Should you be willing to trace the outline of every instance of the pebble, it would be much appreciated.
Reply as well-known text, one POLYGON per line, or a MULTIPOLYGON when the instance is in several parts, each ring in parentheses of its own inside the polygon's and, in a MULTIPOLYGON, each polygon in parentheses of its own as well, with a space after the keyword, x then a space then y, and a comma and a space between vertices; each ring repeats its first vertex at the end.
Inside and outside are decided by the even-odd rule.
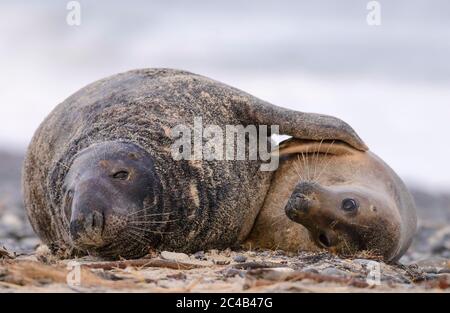
POLYGON ((245 255, 240 254, 236 255, 233 259, 235 262, 239 263, 243 263, 247 261, 247 257, 245 255))
POLYGON ((193 256, 195 259, 205 261, 203 260, 207 260, 207 258, 204 252, 205 251, 199 251, 195 253, 194 252, 193 256))
POLYGON ((177 261, 189 261, 190 259, 188 255, 183 253, 177 253, 173 252, 163 251, 162 253, 161 251, 161 256, 163 259, 177 261))
POLYGON ((440 257, 433 257, 417 262, 417 263, 423 272, 429 274, 437 274, 450 273, 450 260, 440 257))
POLYGON ((213 260, 213 263, 216 265, 222 266, 225 265, 229 265, 231 262, 228 260, 220 259, 218 260, 213 260))
POLYGON ((187 275, 184 273, 183 272, 179 272, 179 273, 168 275, 165 277, 169 279, 181 280, 185 280, 187 279, 187 275))
POLYGON ((330 276, 344 277, 348 276, 348 273, 344 271, 337 269, 338 268, 328 267, 330 268, 326 268, 320 271, 320 274, 328 276, 330 276))
POLYGON ((374 262, 379 263, 377 262, 372 260, 364 259, 354 259, 353 262, 363 266, 367 266, 369 264, 374 264, 371 262, 374 262))
POLYGON ((317 274, 319 274, 319 271, 316 269, 312 267, 304 267, 306 268, 302 269, 302 272, 317 274))
POLYGON ((228 268, 221 272, 224 277, 229 278, 237 276, 244 277, 245 275, 245 271, 240 270, 232 268, 228 268))

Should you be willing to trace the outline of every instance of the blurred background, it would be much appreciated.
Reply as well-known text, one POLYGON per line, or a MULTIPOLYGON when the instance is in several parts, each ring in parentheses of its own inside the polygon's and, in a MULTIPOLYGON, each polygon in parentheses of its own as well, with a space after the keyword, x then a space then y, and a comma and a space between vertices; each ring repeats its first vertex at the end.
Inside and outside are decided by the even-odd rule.
POLYGON ((167 67, 184 69, 222 81, 277 105, 308 112, 324 113, 342 118, 353 126, 370 147, 398 172, 412 189, 419 207, 420 229, 413 257, 428 253, 450 256, 450 146, 447 142, 450 128, 450 2, 445 0, 380 0, 380 26, 368 26, 368 0, 331 1, 200 0, 182 1, 78 1, 81 6, 81 26, 70 26, 67 22, 67 0, 39 2, 4 0, 0 3, 0 232, 0 244, 25 249, 37 243, 24 218, 20 193, 20 166, 24 151, 38 125, 55 106, 83 86, 106 76, 136 68, 167 67))

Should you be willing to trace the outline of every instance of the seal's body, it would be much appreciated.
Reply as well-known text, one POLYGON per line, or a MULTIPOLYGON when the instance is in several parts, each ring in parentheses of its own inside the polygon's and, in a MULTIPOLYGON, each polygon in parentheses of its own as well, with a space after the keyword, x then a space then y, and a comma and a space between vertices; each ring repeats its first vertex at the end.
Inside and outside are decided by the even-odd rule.
POLYGON ((292 139, 280 145, 281 164, 273 179, 267 197, 247 242, 249 246, 296 251, 314 251, 325 249, 345 255, 354 255, 364 250, 373 256, 380 256, 389 261, 395 261, 403 255, 411 243, 416 227, 415 205, 412 197, 401 180, 388 165, 371 152, 358 151, 341 142, 312 142, 292 139))
POLYGON ((312 140, 333 139, 341 140, 358 149, 365 150, 365 145, 348 125, 338 119, 322 115, 301 113, 276 107, 241 91, 201 76, 182 71, 165 69, 146 69, 126 72, 96 82, 80 90, 58 106, 39 127, 31 143, 26 157, 23 180, 25 203, 32 226, 41 239, 55 250, 62 251, 70 250, 106 257, 138 257, 146 253, 150 247, 189 252, 205 249, 230 247, 242 242, 250 232, 268 190, 272 173, 260 171, 261 160, 174 160, 171 147, 174 143, 173 129, 178 125, 188 125, 192 130, 194 118, 201 117, 204 125, 211 124, 223 128, 227 125, 279 125, 281 133, 312 140))

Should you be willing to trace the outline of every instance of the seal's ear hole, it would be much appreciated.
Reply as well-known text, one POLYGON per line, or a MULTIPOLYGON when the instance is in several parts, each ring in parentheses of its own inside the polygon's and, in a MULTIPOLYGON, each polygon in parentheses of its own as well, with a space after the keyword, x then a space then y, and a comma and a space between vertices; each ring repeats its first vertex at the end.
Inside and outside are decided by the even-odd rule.
POLYGON ((347 144, 341 141, 335 140, 325 140, 319 141, 307 140, 292 138, 285 141, 281 142, 277 150, 280 156, 292 154, 319 155, 317 154, 338 156, 343 155, 348 155, 352 154, 357 151, 351 147, 347 144))

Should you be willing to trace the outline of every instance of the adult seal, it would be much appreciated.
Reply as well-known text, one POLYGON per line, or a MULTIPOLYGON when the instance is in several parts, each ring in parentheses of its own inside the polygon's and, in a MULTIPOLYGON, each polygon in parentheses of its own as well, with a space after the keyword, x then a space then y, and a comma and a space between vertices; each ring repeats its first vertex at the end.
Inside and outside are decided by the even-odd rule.
POLYGON ((35 232, 54 252, 62 255, 87 254, 108 258, 135 258, 146 254, 150 248, 190 252, 206 249, 231 247, 242 242, 249 234, 269 188, 272 172, 261 171, 260 166, 265 162, 261 158, 240 160, 178 160, 173 157, 174 129, 181 124, 194 131, 195 119, 201 117, 203 123, 224 128, 228 125, 278 125, 281 133, 308 140, 340 140, 359 150, 367 150, 366 146, 352 129, 339 119, 323 115, 303 113, 277 107, 222 83, 185 71, 166 69, 141 69, 120 74, 95 82, 77 92, 55 108, 36 131, 28 150, 24 166, 23 185, 25 203, 28 215, 35 232))
POLYGON ((351 256, 362 254, 382 257, 385 261, 396 261, 403 255, 410 245, 416 228, 416 212, 413 199, 402 181, 391 168, 372 152, 357 150, 340 141, 312 141, 291 139, 280 145, 281 164, 273 179, 264 204, 246 244, 250 246, 295 251, 315 251, 326 249, 339 254, 351 256))

